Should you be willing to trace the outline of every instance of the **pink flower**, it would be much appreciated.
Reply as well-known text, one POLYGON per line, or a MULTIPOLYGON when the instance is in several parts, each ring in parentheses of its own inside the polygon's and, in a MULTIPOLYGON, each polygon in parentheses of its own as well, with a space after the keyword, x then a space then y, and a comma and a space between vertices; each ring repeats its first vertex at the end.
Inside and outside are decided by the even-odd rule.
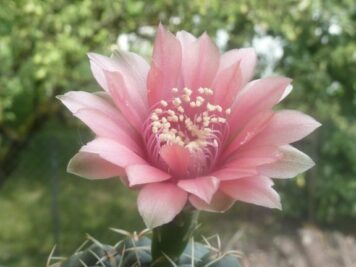
POLYGON ((174 36, 160 25, 155 41, 151 66, 140 56, 130 52, 117 52, 110 58, 93 53, 89 54, 92 73, 105 92, 89 93, 80 91, 67 93, 59 98, 73 114, 85 123, 96 135, 95 139, 82 147, 69 163, 68 172, 91 179, 101 179, 118 176, 130 187, 139 190, 138 209, 148 227, 155 227, 169 222, 189 203, 197 209, 224 212, 237 200, 272 208, 281 208, 279 195, 273 188, 272 178, 290 178, 312 167, 314 163, 309 157, 289 144, 301 139, 321 125, 309 116, 294 110, 272 111, 273 106, 279 103, 289 92, 290 79, 282 77, 268 77, 249 82, 253 76, 257 56, 252 48, 235 49, 220 55, 218 49, 206 33, 197 39, 189 33, 182 31, 174 36))

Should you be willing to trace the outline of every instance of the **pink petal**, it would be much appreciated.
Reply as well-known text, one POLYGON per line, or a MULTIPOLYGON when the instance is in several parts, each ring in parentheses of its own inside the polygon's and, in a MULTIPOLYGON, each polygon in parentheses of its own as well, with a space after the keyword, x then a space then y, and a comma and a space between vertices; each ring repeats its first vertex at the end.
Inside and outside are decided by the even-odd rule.
POLYGON ((224 212, 228 210, 234 203, 235 201, 223 193, 219 191, 217 191, 214 195, 210 203, 209 204, 205 201, 201 199, 194 195, 190 195, 189 198, 190 203, 197 209, 212 212, 224 212))
POLYGON ((96 93, 90 93, 82 91, 72 91, 56 97, 73 113, 75 113, 84 108, 94 109, 101 112, 114 121, 126 132, 131 135, 137 137, 136 133, 119 111, 113 104, 111 100, 110 96, 103 92, 102 94, 96 93))
POLYGON ((271 163, 280 160, 282 155, 277 146, 255 146, 252 142, 248 147, 244 147, 241 149, 236 151, 227 161, 224 166, 226 168, 230 167, 239 168, 251 168, 262 165, 271 163))
POLYGON ((109 91, 105 75, 104 74, 104 70, 111 71, 118 71, 118 67, 116 62, 113 59, 99 55, 94 53, 93 54, 89 53, 88 56, 90 60, 90 67, 93 75, 96 80, 101 87, 107 92, 109 92, 109 91))
POLYGON ((238 62, 240 62, 240 66, 242 74, 241 75, 241 84, 242 86, 246 84, 253 77, 257 58, 255 51, 253 48, 244 48, 240 49, 235 49, 228 51, 221 56, 221 58, 219 70, 222 70, 227 68, 238 62))
MULTIPOLYGON (((115 53, 114 58, 109 58, 98 54, 92 53, 88 54, 92 66, 94 66, 94 75, 103 88, 114 98, 118 96, 125 99, 125 102, 121 101, 120 105, 118 106, 124 115, 131 121, 130 116, 135 116, 141 119, 146 113, 148 108, 147 103, 147 97, 146 82, 149 66, 141 57, 133 53, 125 52, 115 53), (136 110, 131 110, 133 105, 136 110), (118 79, 119 84, 115 85, 118 79), (108 73, 114 74, 109 76, 108 73), (133 112, 136 115, 132 115, 133 112)), ((141 130, 137 128, 138 124, 134 124, 136 129, 141 130)), ((116 100, 114 99, 115 103, 118 104, 116 100)))
POLYGON ((185 86, 193 90, 195 90, 201 87, 211 87, 219 66, 220 56, 219 50, 215 44, 205 32, 204 34, 187 48, 184 51, 182 65, 183 78, 185 86))
POLYGON ((204 177, 199 177, 197 178, 180 180, 177 185, 184 190, 200 198, 206 202, 209 203, 217 190, 219 186, 219 180, 215 177, 211 176, 208 176, 204 177))
MULTIPOLYGON (((271 109, 275 104, 277 104, 283 93, 288 85, 290 84, 291 80, 287 78, 281 77, 269 77, 249 82, 243 90, 237 97, 232 107, 232 113, 230 116, 229 121, 231 129, 239 129, 245 125, 251 118, 262 111, 266 111, 271 109)), ((230 133, 235 136, 236 132, 235 132, 230 133)))
POLYGON ((76 92, 69 92, 64 95, 56 97, 61 100, 64 105, 77 117, 85 123, 96 134, 101 137, 106 137, 114 139, 125 145, 136 152, 142 155, 142 149, 138 145, 140 142, 140 138, 137 133, 129 124, 116 107, 114 107, 109 97, 106 93, 96 94, 78 91, 76 92))
POLYGON ((283 110, 276 113, 268 125, 259 135, 254 138, 253 143, 256 145, 283 145, 295 142, 303 138, 308 135, 321 125, 320 123, 310 116, 298 111, 290 110, 283 110))
POLYGON ((261 174, 269 176, 275 178, 291 178, 309 169, 315 165, 315 164, 311 158, 302 152, 291 146, 287 145, 279 148, 283 156, 279 161, 269 164, 263 165, 258 168, 261 174))
POLYGON ((254 176, 258 174, 257 170, 252 168, 249 169, 245 167, 235 167, 231 165, 227 167, 224 167, 218 170, 213 172, 212 175, 218 178, 219 180, 224 181, 229 180, 233 180, 246 177, 254 176))
POLYGON ((110 162, 115 165, 124 168, 130 165, 143 164, 148 164, 141 157, 125 146, 113 140, 105 138, 96 138, 81 148, 81 152, 84 152, 97 154, 103 159, 110 162))
POLYGON ((83 108, 94 108, 99 110, 103 113, 111 117, 116 117, 119 113, 117 109, 107 100, 100 96, 90 93, 83 91, 71 91, 56 97, 73 113, 74 113, 83 108))
POLYGON ((155 183, 151 184, 145 185, 139 193, 138 200, 138 208, 139 212, 143 219, 147 227, 151 229, 171 221, 181 212, 185 205, 187 201, 187 193, 176 186, 176 185, 168 183, 155 183))
POLYGON ((141 155, 143 154, 142 149, 138 146, 137 141, 133 139, 130 135, 121 128, 119 124, 118 124, 109 117, 98 111, 93 109, 81 109, 73 114, 77 117, 87 125, 98 137, 102 137, 112 139, 141 155))
POLYGON ((109 91, 115 103, 129 122, 131 123, 138 132, 141 132, 143 123, 145 118, 146 118, 147 108, 138 94, 135 92, 135 88, 130 87, 125 81, 122 75, 118 72, 109 72, 105 71, 104 73, 107 80, 109 91))
POLYGON ((172 89, 178 87, 179 82, 181 75, 181 46, 179 41, 170 32, 166 31, 160 23, 154 45, 151 68, 148 75, 148 79, 147 83, 149 104, 151 107, 163 99, 168 100, 172 97, 172 89))
POLYGON ((179 145, 173 144, 167 144, 162 147, 160 151, 160 155, 164 161, 168 166, 169 170, 175 174, 175 176, 180 178, 186 176, 188 171, 191 160, 191 156, 189 150, 186 148, 179 145))
POLYGON ((250 177, 221 183, 220 190, 232 198, 238 200, 270 208, 274 208, 281 209, 281 205, 280 198, 277 192, 272 188, 273 182, 270 178, 261 176, 257 176, 253 177, 250 177))
POLYGON ((95 78, 105 91, 109 92, 108 86, 104 72, 106 71, 111 72, 120 72, 123 76, 125 81, 136 94, 140 95, 141 100, 147 105, 146 86, 146 81, 149 69, 149 65, 147 63, 143 58, 138 55, 134 53, 122 51, 115 51, 113 58, 111 58, 94 53, 89 53, 88 56, 89 57, 92 71, 95 78))
POLYGON ((123 169, 101 158, 96 154, 89 153, 85 152, 79 152, 69 161, 67 169, 68 172, 85 178, 92 179, 102 179, 109 178, 117 176, 121 176, 125 174, 123 169))
POLYGON ((131 165, 126 168, 126 173, 128 177, 130 187, 131 186, 142 184, 161 182, 167 180, 171 178, 171 175, 161 170, 149 165, 131 165))
POLYGON ((240 146, 244 145, 250 141, 266 127, 272 118, 273 116, 273 112, 271 111, 264 111, 259 113, 251 119, 241 131, 233 138, 231 142, 226 148, 223 154, 223 158, 225 158, 231 155, 231 153, 235 152, 240 146))
POLYGON ((240 62, 235 62, 237 63, 233 64, 225 69, 221 70, 217 75, 213 83, 212 88, 214 88, 214 103, 218 104, 224 108, 229 108, 231 104, 234 100, 238 92, 242 86, 242 76, 241 71, 240 62))
POLYGON ((140 95, 147 106, 147 86, 146 88, 147 78, 150 67, 146 60, 137 54, 131 52, 121 51, 116 50, 113 55, 113 59, 120 64, 120 70, 124 77, 132 78, 131 81, 140 95))
POLYGON ((279 101, 280 102, 284 100, 292 91, 293 90, 293 86, 292 85, 288 85, 290 86, 287 86, 284 92, 279 101))
POLYGON ((188 32, 184 31, 181 31, 177 32, 176 37, 179 41, 181 46, 182 63, 180 64, 182 65, 181 70, 182 74, 182 78, 184 86, 189 86, 189 82, 187 82, 193 79, 191 77, 193 73, 192 70, 193 65, 191 63, 193 55, 194 57, 198 57, 197 56, 198 51, 197 38, 188 32))
POLYGON ((187 52, 192 44, 197 40, 195 36, 188 32, 184 31, 179 31, 176 33, 176 37, 180 42, 182 49, 182 55, 183 59, 186 51, 187 52))

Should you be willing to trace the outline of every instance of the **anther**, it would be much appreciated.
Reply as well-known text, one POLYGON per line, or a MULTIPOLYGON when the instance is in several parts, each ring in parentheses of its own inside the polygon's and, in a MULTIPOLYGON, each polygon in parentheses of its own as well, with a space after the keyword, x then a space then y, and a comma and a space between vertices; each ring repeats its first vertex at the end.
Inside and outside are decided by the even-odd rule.
POLYGON ((183 95, 182 97, 183 101, 188 102, 190 102, 190 96, 188 95, 183 95))
POLYGON ((156 113, 152 113, 151 118, 154 122, 155 121, 159 119, 158 115, 156 113))
POLYGON ((184 94, 190 96, 192 94, 192 90, 186 87, 183 89, 184 94))
POLYGON ((190 103, 190 107, 194 107, 192 108, 196 107, 196 103, 193 101, 191 102, 190 103))
POLYGON ((168 105, 167 101, 163 100, 160 101, 160 102, 163 107, 167 107, 168 105))
POLYGON ((181 106, 180 105, 177 109, 180 113, 184 113, 184 108, 181 106))
POLYGON ((182 105, 181 104, 182 102, 180 98, 178 97, 177 97, 173 100, 173 104, 176 106, 182 105))

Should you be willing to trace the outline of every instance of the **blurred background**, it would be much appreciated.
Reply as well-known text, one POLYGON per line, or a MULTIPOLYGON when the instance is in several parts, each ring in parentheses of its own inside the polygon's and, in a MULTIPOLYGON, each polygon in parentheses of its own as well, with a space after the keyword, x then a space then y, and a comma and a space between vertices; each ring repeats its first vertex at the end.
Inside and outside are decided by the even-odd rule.
POLYGON ((111 226, 131 231, 144 229, 136 208, 135 193, 127 191, 116 179, 101 181, 88 181, 65 173, 67 162, 80 146, 92 138, 92 134, 84 127, 55 99, 56 95, 73 90, 97 91, 99 87, 91 76, 86 53, 90 51, 109 55, 115 47, 140 53, 149 60, 156 27, 160 21, 172 32, 184 29, 198 35, 206 31, 214 38, 222 51, 239 47, 256 47, 259 61, 256 77, 277 74, 292 77, 294 89, 282 107, 302 110, 318 119, 323 125, 318 131, 296 145, 316 160, 316 167, 290 181, 278 181, 276 186, 281 193, 284 211, 274 211, 240 203, 224 215, 203 214, 201 233, 218 233, 228 247, 242 250, 250 266, 285 267, 356 266, 356 244, 356 167, 356 44, 355 40, 356 6, 353 0, 250 1, 192 0, 153 0, 149 1, 109 0, 96 1, 42 0, 0 0, 0 267, 43 266, 52 247, 57 244, 57 255, 69 255, 80 245, 88 233, 105 242, 113 242, 119 237, 107 229, 111 226))

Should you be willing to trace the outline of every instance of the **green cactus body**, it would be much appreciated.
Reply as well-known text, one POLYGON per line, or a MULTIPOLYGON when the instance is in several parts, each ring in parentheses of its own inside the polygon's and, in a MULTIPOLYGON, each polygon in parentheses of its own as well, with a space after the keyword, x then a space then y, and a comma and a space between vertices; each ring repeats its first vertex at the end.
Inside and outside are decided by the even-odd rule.
POLYGON ((188 266, 192 266, 192 262, 193 262, 195 267, 197 264, 201 263, 203 258, 210 253, 210 250, 204 245, 200 243, 196 242, 195 241, 193 246, 191 241, 186 247, 183 253, 180 257, 178 263, 182 266, 186 265, 188 266), (194 258, 194 260, 191 259, 194 258))
POLYGON ((98 261, 100 259, 104 257, 109 257, 110 254, 114 247, 107 245, 98 246, 97 244, 92 244, 90 247, 83 251, 79 252, 74 255, 70 257, 64 262, 59 266, 64 267, 81 267, 85 266, 84 264, 89 265, 87 266, 95 265, 98 261))
MULTIPOLYGON (((120 241, 114 246, 105 245, 98 242, 96 242, 85 249, 71 256, 61 263, 56 263, 47 267, 155 267, 152 263, 151 246, 151 239, 145 236, 138 236, 135 234, 125 239, 120 241)), ((167 264, 167 267, 242 267, 238 259, 233 254, 224 254, 209 246, 198 242, 190 241, 182 254, 176 262, 167 264)))

